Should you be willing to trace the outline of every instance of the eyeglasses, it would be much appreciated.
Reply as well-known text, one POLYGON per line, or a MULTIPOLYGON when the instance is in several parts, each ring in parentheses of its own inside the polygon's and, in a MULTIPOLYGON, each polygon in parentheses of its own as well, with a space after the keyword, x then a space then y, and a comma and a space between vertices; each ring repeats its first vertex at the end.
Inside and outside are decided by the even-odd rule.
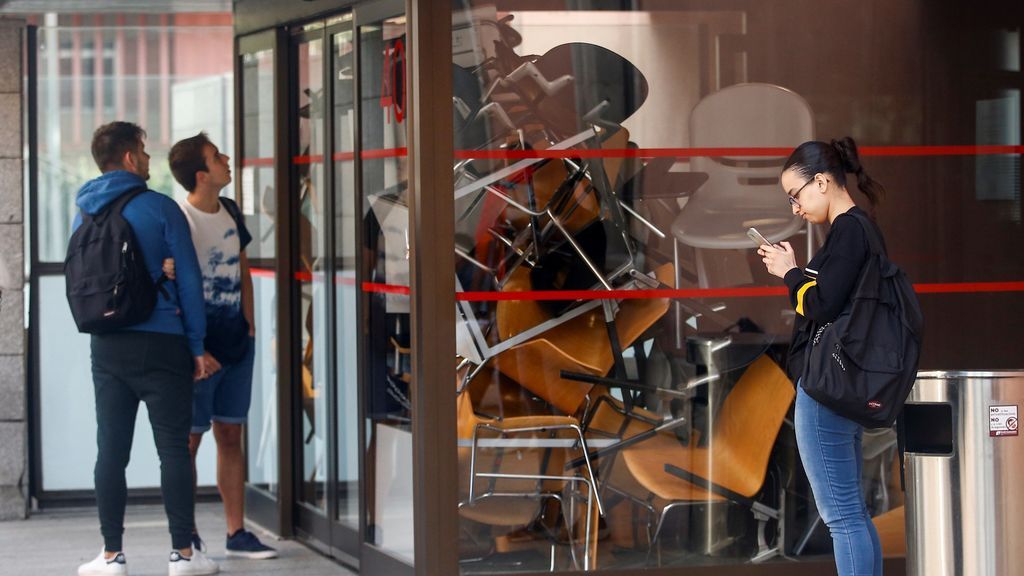
POLYGON ((813 176, 812 178, 794 192, 795 193, 789 194, 787 192, 787 197, 790 205, 799 208, 801 207, 798 198, 803 189, 816 180, 813 176))

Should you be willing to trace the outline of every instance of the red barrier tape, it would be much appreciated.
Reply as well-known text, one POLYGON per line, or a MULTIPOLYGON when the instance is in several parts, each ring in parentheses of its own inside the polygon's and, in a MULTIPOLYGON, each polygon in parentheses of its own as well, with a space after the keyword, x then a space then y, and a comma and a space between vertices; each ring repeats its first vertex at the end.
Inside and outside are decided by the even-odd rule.
MULTIPOLYGON (((457 301, 507 301, 645 299, 666 298, 674 299, 699 298, 778 297, 789 295, 786 287, 748 287, 744 288, 677 289, 631 290, 533 291, 507 292, 462 292, 455 295, 457 301)), ((914 285, 915 291, 921 294, 960 294, 981 293, 1024 292, 1024 281, 1012 282, 923 283, 914 285)), ((383 284, 363 283, 363 292, 410 295, 409 287, 383 284)))
MULTIPOLYGON (((693 157, 786 157, 792 152, 792 148, 740 147, 710 147, 708 148, 649 148, 627 149, 579 149, 557 150, 457 150, 454 155, 458 159, 504 159, 515 160, 531 158, 645 158, 668 157, 686 158, 693 157)), ((961 146, 863 146, 858 148, 860 156, 969 156, 1024 153, 1024 146, 1002 145, 965 145, 961 146)))
MULTIPOLYGON (((532 158, 646 158, 669 157, 683 158, 696 157, 784 157, 790 154, 792 148, 754 147, 715 147, 703 148, 682 147, 678 148, 598 149, 540 150, 454 150, 454 157, 460 160, 469 159, 516 160, 532 158)), ((1024 146, 1016 145, 937 145, 933 146, 860 146, 859 150, 860 156, 898 157, 961 156, 975 156, 1017 154, 1024 154, 1024 146)), ((360 153, 361 159, 375 159, 405 157, 409 154, 407 147, 389 149, 365 150, 360 153)), ((241 160, 241 166, 273 166, 273 158, 246 158, 241 160)), ((295 156, 292 161, 296 164, 309 164, 323 161, 323 156, 295 156)), ((353 152, 343 152, 333 155, 334 160, 352 160, 355 156, 353 152)))
MULTIPOLYGON (((787 287, 771 287, 718 288, 700 289, 599 290, 494 292, 482 291, 461 292, 456 294, 456 300, 474 302, 480 301, 577 300, 684 298, 778 297, 788 295, 787 287)), ((1002 282, 914 283, 915 291, 920 294, 958 294, 1024 292, 1024 281, 1006 281, 1002 282)), ((363 292, 409 295, 411 289, 407 286, 393 285, 381 283, 362 282, 363 292)), ((254 267, 249 270, 254 277, 275 278, 276 272, 272 269, 254 267)), ((294 275, 296 280, 310 282, 314 279, 314 274, 307 272, 299 272, 294 275)), ((352 277, 341 277, 336 283, 346 285, 355 285, 352 277)), ((322 276, 318 272, 317 280, 322 276)))

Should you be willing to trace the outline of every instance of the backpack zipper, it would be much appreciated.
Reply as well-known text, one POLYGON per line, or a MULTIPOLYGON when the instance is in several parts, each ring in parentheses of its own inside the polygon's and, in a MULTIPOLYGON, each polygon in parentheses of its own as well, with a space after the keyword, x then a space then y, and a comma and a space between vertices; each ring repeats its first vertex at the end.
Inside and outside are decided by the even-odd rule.
POLYGON ((812 346, 816 346, 818 343, 824 331, 827 327, 831 325, 831 322, 819 327, 813 339, 812 346))
MULTIPOLYGON (((124 240, 122 247, 122 263, 127 258, 128 242, 124 240)), ((113 297, 115 302, 118 294, 119 284, 115 284, 113 291, 113 297)))
POLYGON ((835 344, 835 351, 831 354, 832 358, 836 361, 843 372, 847 372, 845 366, 839 354, 842 350, 839 345, 840 344, 835 344))

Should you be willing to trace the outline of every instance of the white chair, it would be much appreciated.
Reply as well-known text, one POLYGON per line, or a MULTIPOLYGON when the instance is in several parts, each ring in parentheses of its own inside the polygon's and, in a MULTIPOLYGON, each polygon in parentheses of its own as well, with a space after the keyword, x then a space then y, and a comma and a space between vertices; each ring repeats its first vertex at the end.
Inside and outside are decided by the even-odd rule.
POLYGON ((790 150, 814 137, 814 122, 812 112, 806 100, 797 93, 777 85, 758 83, 744 83, 730 86, 707 96, 696 105, 690 115, 690 146, 701 148, 780 148, 780 155, 771 157, 735 155, 716 157, 695 157, 690 160, 691 171, 706 173, 710 177, 688 200, 672 225, 672 232, 676 241, 694 248, 698 280, 701 288, 709 285, 702 249, 743 249, 754 248, 745 231, 753 225, 772 242, 783 240, 798 232, 803 221, 794 215, 778 184, 778 177, 790 150))

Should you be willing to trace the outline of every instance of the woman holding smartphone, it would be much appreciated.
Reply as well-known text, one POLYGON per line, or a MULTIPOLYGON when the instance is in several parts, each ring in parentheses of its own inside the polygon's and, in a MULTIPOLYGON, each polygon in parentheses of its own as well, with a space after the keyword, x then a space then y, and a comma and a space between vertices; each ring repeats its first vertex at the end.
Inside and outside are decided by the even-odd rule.
POLYGON ((855 141, 847 137, 830 143, 814 141, 803 143, 793 151, 784 166, 780 182, 794 213, 814 224, 830 223, 831 227, 823 247, 803 269, 797 266, 794 250, 787 241, 777 246, 761 245, 758 251, 770 273, 785 280, 797 317, 790 357, 790 375, 798 378, 795 419, 798 449, 819 513, 831 532, 837 569, 840 576, 880 576, 882 572, 882 552, 877 533, 871 520, 861 492, 862 452, 862 427, 819 403, 806 394, 800 385, 805 365, 805 353, 813 330, 834 320, 846 307, 869 254, 868 240, 861 224, 852 213, 859 210, 847 190, 847 174, 855 174, 859 188, 874 208, 885 190, 867 175, 861 165, 855 141))

